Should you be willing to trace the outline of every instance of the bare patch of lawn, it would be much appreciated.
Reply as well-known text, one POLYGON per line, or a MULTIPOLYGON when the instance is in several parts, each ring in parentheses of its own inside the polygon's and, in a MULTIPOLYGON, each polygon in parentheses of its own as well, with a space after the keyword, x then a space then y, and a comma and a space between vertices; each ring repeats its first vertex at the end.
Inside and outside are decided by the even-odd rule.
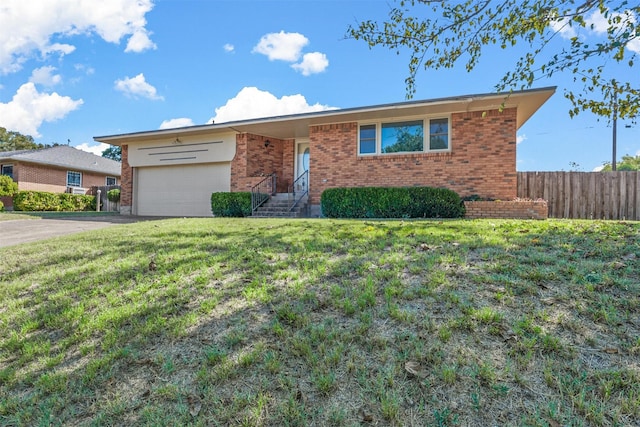
POLYGON ((175 219, 118 226, 64 238, 0 250, 0 425, 360 425, 640 425, 640 223, 624 222, 550 221, 390 221, 175 219))

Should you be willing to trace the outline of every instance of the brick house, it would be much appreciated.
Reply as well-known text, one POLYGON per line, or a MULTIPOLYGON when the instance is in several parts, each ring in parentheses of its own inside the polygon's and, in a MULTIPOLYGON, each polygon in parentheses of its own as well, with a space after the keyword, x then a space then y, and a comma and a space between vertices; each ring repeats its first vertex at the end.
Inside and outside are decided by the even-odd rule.
MULTIPOLYGON (((120 183, 121 166, 119 162, 79 150, 70 146, 62 145, 43 149, 0 152, 0 174, 10 176, 17 182, 19 190, 43 191, 56 193, 73 192, 77 194, 86 194, 92 186, 116 185, 120 183)), ((12 203, 11 198, 3 198, 6 207, 11 207, 12 203)))
POLYGON ((287 192, 294 184, 307 190, 312 215, 319 215, 320 195, 326 188, 372 186, 428 186, 449 188, 464 196, 473 195, 506 200, 515 198, 517 189, 516 162, 516 131, 555 93, 555 86, 502 94, 480 94, 292 115, 98 137, 94 140, 122 147, 122 176, 121 213, 135 215, 210 216, 210 194, 217 191, 248 191, 273 173, 277 193, 287 192))

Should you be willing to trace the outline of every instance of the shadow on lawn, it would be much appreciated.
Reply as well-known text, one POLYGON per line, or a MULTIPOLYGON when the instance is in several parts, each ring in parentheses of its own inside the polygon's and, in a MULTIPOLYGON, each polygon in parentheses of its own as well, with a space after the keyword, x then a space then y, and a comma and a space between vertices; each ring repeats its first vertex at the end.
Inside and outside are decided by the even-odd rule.
MULTIPOLYGON (((489 328, 470 315, 502 290, 518 303, 501 308, 509 313, 530 305, 534 313, 555 308, 540 302, 553 296, 565 310, 567 288, 594 284, 605 295, 625 299, 638 289, 623 287, 638 280, 638 260, 628 255, 640 249, 639 224, 580 223, 572 228, 537 222, 487 222, 471 234, 464 222, 407 221, 389 222, 304 221, 294 222, 226 222, 225 229, 212 219, 193 226, 190 221, 170 220, 96 232, 75 247, 53 251, 49 256, 33 256, 47 246, 32 245, 18 254, 35 262, 0 268, 0 284, 23 283, 6 291, 16 306, 31 313, 17 325, 10 317, 2 340, 0 416, 26 424, 54 419, 62 422, 147 424, 157 422, 234 424, 263 404, 263 412, 255 420, 293 424, 324 423, 346 403, 345 421, 362 422, 361 407, 377 420, 391 423, 398 418, 384 409, 390 392, 417 414, 417 423, 433 423, 446 412, 464 418, 472 411, 473 397, 484 400, 485 412, 471 412, 476 419, 517 423, 540 403, 530 389, 553 400, 566 391, 549 379, 545 386, 542 370, 562 376, 573 371, 554 359, 568 358, 588 375, 591 371, 575 353, 578 343, 571 335, 588 334, 589 327, 615 331, 623 342, 639 330, 621 310, 625 301, 612 300, 618 319, 598 317, 597 304, 566 312, 563 326, 574 325, 574 331, 548 329, 558 341, 543 344, 544 335, 532 327, 518 335, 518 319, 505 318, 489 328), (523 385, 507 371, 493 374, 481 371, 490 353, 508 359, 531 358, 521 373, 536 378, 523 385), (441 364, 463 364, 458 376, 464 380, 444 388, 436 374, 441 364), (401 367, 412 359, 435 368, 423 381, 417 381, 401 367), (572 269, 567 266, 588 258, 592 271, 572 269), (450 328, 462 340, 443 341, 443 328, 450 328), (405 310, 407 318, 392 315, 394 304, 405 310), (481 335, 477 341, 462 339, 475 330, 481 335), (467 286, 479 288, 478 295, 465 294, 467 286), (450 321, 469 322, 470 332, 450 321), (527 356, 526 340, 531 343, 533 354, 527 356), (500 387, 509 387, 509 397, 500 393, 500 387), (489 297, 482 295, 483 287, 493 291, 489 297), (541 364, 540 373, 528 363, 541 364), (505 411, 505 402, 517 407, 505 411), (22 281, 37 276, 37 282, 22 281)), ((568 400, 559 401, 565 416, 589 419, 568 400)), ((602 354, 600 364, 613 368, 616 354, 602 354)), ((584 378, 585 390, 598 386, 599 377, 584 378)))

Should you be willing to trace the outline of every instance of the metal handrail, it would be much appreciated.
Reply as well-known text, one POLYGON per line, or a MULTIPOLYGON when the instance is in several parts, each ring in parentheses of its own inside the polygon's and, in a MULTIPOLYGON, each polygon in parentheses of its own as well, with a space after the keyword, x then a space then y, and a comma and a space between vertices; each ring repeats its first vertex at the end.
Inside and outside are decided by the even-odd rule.
POLYGON ((288 191, 288 201, 289 211, 292 211, 297 205, 302 198, 308 193, 309 179, 309 170, 305 171, 299 176, 294 180, 293 184, 289 186, 288 191), (300 184, 302 191, 296 192, 296 187, 300 184))
POLYGON ((254 212, 263 204, 268 201, 271 195, 275 194, 276 188, 276 175, 277 174, 273 173, 266 176, 258 183, 251 188, 252 213, 254 212))

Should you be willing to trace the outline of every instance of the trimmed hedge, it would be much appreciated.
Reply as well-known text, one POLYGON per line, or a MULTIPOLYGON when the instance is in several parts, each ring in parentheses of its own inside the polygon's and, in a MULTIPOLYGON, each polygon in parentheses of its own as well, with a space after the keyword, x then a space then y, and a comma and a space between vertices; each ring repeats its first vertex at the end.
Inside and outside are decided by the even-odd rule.
POLYGON ((54 193, 35 191, 18 191, 13 198, 13 207, 15 211, 80 211, 95 210, 96 206, 96 197, 87 195, 76 195, 65 193, 54 193))
POLYGON ((360 188, 335 188, 325 190, 321 196, 321 206, 323 215, 332 218, 458 218, 464 216, 465 208, 458 194, 449 189, 425 187, 405 187, 401 188, 389 187, 364 187, 360 188))
POLYGON ((252 212, 251 192, 216 192, 211 195, 211 204, 212 214, 217 217, 244 217, 251 216, 252 212))
POLYGON ((3 212, 4 210, 4 204, 1 200, 0 202, 0 212, 3 212))

